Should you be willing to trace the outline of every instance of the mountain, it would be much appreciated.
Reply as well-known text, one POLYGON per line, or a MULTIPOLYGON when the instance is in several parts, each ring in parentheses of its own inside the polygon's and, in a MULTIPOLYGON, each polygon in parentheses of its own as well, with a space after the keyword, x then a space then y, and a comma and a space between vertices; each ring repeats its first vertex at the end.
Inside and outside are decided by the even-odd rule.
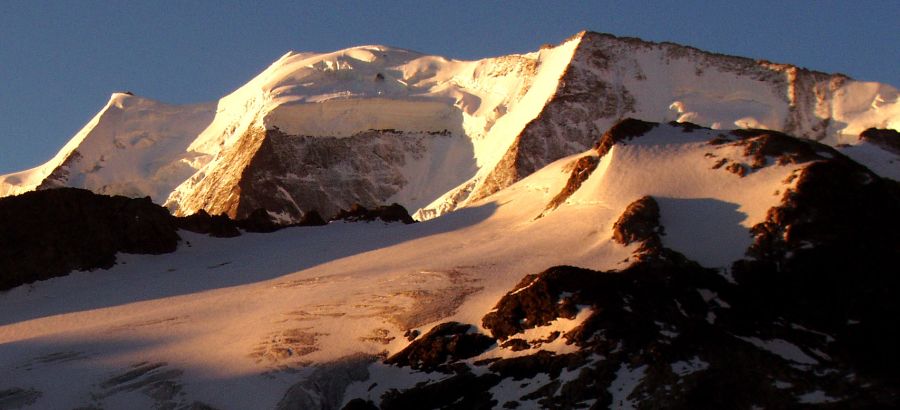
POLYGON ((558 159, 587 149, 602 132, 625 116, 660 122, 676 120, 716 128, 759 128, 777 130, 837 146, 882 175, 898 179, 897 154, 859 138, 864 129, 900 129, 898 91, 889 85, 855 81, 841 74, 825 74, 788 65, 708 53, 690 47, 582 32, 559 45, 531 53, 461 62, 383 46, 364 46, 323 54, 289 52, 241 88, 212 105, 172 106, 120 92, 51 160, 38 168, 0 177, 0 195, 11 195, 35 189, 66 186, 88 189, 98 193, 150 198, 180 216, 201 210, 242 219, 260 207, 283 222, 295 222, 312 209, 328 217, 356 202, 368 206, 396 202, 415 212, 418 220, 429 219, 490 195, 558 159))
MULTIPOLYGON (((767 130, 715 130, 688 124, 661 124, 627 119, 610 128, 587 150, 552 163, 495 194, 434 220, 410 225, 343 222, 222 238, 181 230, 178 249, 161 255, 118 253, 114 267, 19 286, 0 295, 0 361, 4 362, 0 399, 4 406, 130 408, 383 408, 773 407, 814 406, 890 407, 897 405, 898 284, 891 267, 900 247, 900 187, 826 145, 767 130)), ((60 203, 52 200, 31 202, 32 211, 60 203)))
POLYGON ((890 408, 900 406, 900 328, 896 261, 900 248, 900 185, 897 181, 897 91, 891 87, 792 67, 594 33, 581 33, 560 45, 525 54, 464 63, 380 46, 365 46, 328 54, 289 54, 214 107, 173 107, 121 93, 51 163, 4 178, 6 193, 38 190, 0 199, 0 279, 0 320, 0 408, 340 409, 475 408, 890 408), (106 196, 126 185, 137 198, 106 196), (420 223, 412 223, 400 205, 415 211, 420 223))

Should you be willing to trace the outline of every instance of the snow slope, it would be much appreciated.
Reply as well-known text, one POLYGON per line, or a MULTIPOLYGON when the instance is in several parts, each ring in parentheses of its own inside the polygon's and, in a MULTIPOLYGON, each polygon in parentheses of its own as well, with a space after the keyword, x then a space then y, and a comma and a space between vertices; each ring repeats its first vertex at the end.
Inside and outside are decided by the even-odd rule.
MULTIPOLYGON (((82 272, 13 289, 0 296, 0 390, 16 388, 38 408, 93 406, 111 409, 186 406, 198 401, 217 408, 275 408, 290 387, 317 378, 317 370, 350 357, 397 352, 408 344, 402 335, 408 330, 425 331, 446 319, 478 324, 483 314, 525 274, 568 263, 594 269, 624 268, 636 245, 622 246, 611 241, 613 224, 630 201, 647 194, 658 197, 665 231, 664 244, 715 268, 742 257, 750 238, 747 228, 763 219, 767 208, 777 203, 775 192, 791 186, 785 179, 805 164, 768 164, 743 177, 712 165, 721 157, 739 163, 751 161, 738 146, 708 144, 720 131, 699 129, 688 133, 678 126, 660 125, 643 136, 613 146, 579 190, 550 212, 546 206, 567 183, 574 159, 599 154, 594 149, 561 159, 491 197, 440 218, 413 225, 335 222, 326 226, 289 228, 270 234, 248 234, 224 240, 181 231, 184 241, 175 253, 163 255, 119 255, 117 266, 105 271, 82 272)), ((375 364, 362 370, 382 383, 375 392, 430 376, 375 364)), ((579 324, 584 315, 531 331, 536 338, 552 330, 568 330, 579 324)), ((365 389, 349 380, 340 389, 332 406, 342 405, 344 388, 360 392, 365 389)), ((562 352, 574 347, 559 340, 542 348, 562 352)), ((520 353, 497 348, 485 357, 512 357, 520 353)))
POLYGON ((177 185, 195 172, 196 155, 186 148, 209 123, 215 114, 213 104, 174 106, 123 93, 114 93, 104 108, 48 162, 36 168, 0 177, 0 196, 14 195, 31 190, 61 186, 79 187, 105 194, 118 194, 135 197, 150 196, 155 202, 162 202, 177 185))

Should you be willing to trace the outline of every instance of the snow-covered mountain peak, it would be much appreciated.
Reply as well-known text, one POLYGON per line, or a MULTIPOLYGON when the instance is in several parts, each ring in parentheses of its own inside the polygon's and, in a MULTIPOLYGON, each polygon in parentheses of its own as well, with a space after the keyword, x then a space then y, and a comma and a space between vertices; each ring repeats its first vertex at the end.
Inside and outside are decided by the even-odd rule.
POLYGON ((394 86, 398 79, 396 73, 390 76, 385 71, 393 69, 421 56, 419 53, 382 46, 360 46, 329 53, 290 53, 276 62, 257 78, 261 89, 281 97, 297 96, 296 100, 315 102, 335 98, 378 96, 387 93, 396 94, 399 88, 394 86))
MULTIPOLYGON (((105 193, 149 196, 180 214, 204 210, 236 216, 252 211, 250 202, 291 221, 311 208, 333 210, 358 202, 370 205, 396 201, 417 212, 418 219, 431 218, 485 198, 558 159, 589 149, 602 132, 623 118, 632 117, 657 122, 686 121, 712 128, 754 128, 778 130, 832 144, 862 144, 857 135, 867 128, 900 128, 900 104, 897 90, 889 85, 854 81, 840 74, 829 75, 788 65, 705 52, 692 47, 583 31, 556 45, 534 51, 467 62, 381 45, 365 45, 326 53, 288 52, 240 88, 215 103, 174 107, 125 93, 114 93, 106 107, 49 162, 38 168, 0 177, 0 195, 10 195, 42 187, 77 186, 105 193), (253 195, 275 195, 277 200, 250 199, 250 191, 266 185, 266 189, 253 195)), ((871 158, 873 169, 890 170, 897 155, 868 149, 852 151, 859 158, 871 158)))

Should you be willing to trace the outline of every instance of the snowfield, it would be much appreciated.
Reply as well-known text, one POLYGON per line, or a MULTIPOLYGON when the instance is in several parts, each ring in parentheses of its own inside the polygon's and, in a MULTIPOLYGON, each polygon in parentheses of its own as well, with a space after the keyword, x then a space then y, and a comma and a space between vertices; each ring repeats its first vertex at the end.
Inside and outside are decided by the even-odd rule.
POLYGON ((313 209, 342 209, 354 202, 401 203, 422 222, 411 225, 336 221, 326 225, 218 238, 181 230, 177 251, 160 255, 118 254, 115 267, 30 283, 0 293, 0 408, 317 408, 340 409, 352 399, 379 400, 397 389, 426 388, 462 376, 496 383, 484 389, 501 405, 514 400, 523 408, 541 408, 542 398, 566 396, 567 386, 603 392, 582 405, 609 399, 615 408, 631 408, 671 398, 658 386, 731 388, 708 382, 724 373, 718 352, 694 352, 655 363, 645 358, 671 347, 704 343, 735 350, 734 360, 778 368, 783 374, 737 373, 765 378, 765 385, 748 391, 810 404, 844 401, 843 383, 868 384, 825 354, 838 336, 782 318, 747 330, 727 312, 757 307, 752 280, 744 299, 730 270, 740 260, 748 273, 766 272, 752 262, 791 260, 793 227, 825 242, 832 231, 803 230, 804 218, 840 218, 793 197, 801 183, 822 184, 834 169, 856 171, 845 185, 880 200, 900 175, 900 154, 858 137, 865 128, 900 128, 900 103, 897 89, 784 65, 708 53, 688 47, 581 32, 560 45, 529 53, 462 62, 386 46, 361 46, 329 53, 287 53, 251 81, 214 103, 176 106, 118 93, 52 160, 31 170, 0 176, 0 197, 53 187, 82 187, 97 193, 149 198, 180 216, 203 210, 236 218, 260 208, 280 222, 294 222, 313 209), (593 282, 611 286, 588 297, 570 289, 552 295, 551 311, 574 297, 597 298, 536 325, 522 321, 502 337, 483 320, 504 298, 525 297, 538 286, 556 286, 544 275, 516 287, 524 277, 562 265, 600 271, 593 282), (492 334, 490 348, 453 360, 455 376, 432 369, 388 365, 383 360, 426 338, 432 329, 452 321, 473 326, 453 341, 492 334), (540 354, 557 358, 584 355, 578 365, 541 367, 529 376, 497 377, 490 363, 533 358, 540 354), (625 209, 647 197, 659 214, 628 223, 625 209), (587 332, 578 344, 568 337, 581 329, 624 322, 626 336, 587 332), (650 229, 632 243, 613 240, 615 233, 650 229), (647 283, 630 282, 617 275, 635 266, 647 283), (598 373, 612 381, 603 386, 584 386, 598 373), (670 267, 690 277, 652 276, 670 267), (539 388, 553 390, 529 399, 523 393, 539 388), (641 320, 648 311, 670 321, 641 320), (813 386, 804 371, 826 380, 813 386), (651 327, 652 341, 643 344, 644 327, 651 327), (774 244, 754 243, 766 234, 774 244))
MULTIPOLYGON (((119 254, 117 265, 109 270, 83 272, 19 287, 0 295, 0 379, 40 392, 36 406, 54 408, 83 404, 106 408, 152 407, 170 403, 185 405, 197 401, 219 408, 273 408, 287 389, 321 366, 358 354, 391 355, 406 346, 405 331, 427 332, 436 323, 451 320, 475 324, 524 275, 562 264, 605 270, 626 267, 633 248, 611 242, 613 224, 630 201, 647 194, 658 196, 666 232, 664 244, 711 267, 724 267, 740 257, 750 240, 749 227, 760 222, 779 197, 772 193, 790 187, 783 182, 799 165, 770 165, 744 177, 712 167, 717 157, 746 160, 737 148, 706 143, 720 132, 713 130, 684 131, 679 127, 660 125, 645 135, 613 147, 578 191, 552 212, 545 212, 546 204, 565 186, 573 160, 594 150, 563 159, 482 202, 427 222, 412 225, 334 222, 326 226, 289 228, 270 234, 249 234, 222 240, 184 231, 177 252, 156 256, 119 254), (158 391, 162 379, 168 391, 158 391), (717 239, 723 246, 709 246, 717 239)), ((582 321, 583 315, 523 335, 537 340, 554 330, 567 331, 582 321)), ((621 382, 633 386, 640 369, 623 369, 621 382)), ((541 348, 563 353, 574 348, 558 340, 541 348)), ((522 353, 498 348, 481 357, 513 357, 522 353)))

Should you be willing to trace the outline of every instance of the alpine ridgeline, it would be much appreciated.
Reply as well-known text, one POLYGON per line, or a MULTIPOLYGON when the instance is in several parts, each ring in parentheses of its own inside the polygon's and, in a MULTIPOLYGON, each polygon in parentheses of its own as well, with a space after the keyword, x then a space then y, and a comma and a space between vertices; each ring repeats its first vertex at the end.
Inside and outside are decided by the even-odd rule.
POLYGON ((432 218, 485 198, 561 158, 586 150, 608 128, 626 116, 660 122, 689 122, 715 129, 748 128, 776 130, 833 145, 882 176, 898 179, 897 149, 888 147, 881 139, 859 137, 865 130, 892 132, 900 127, 899 91, 886 84, 855 81, 841 74, 826 74, 788 65, 710 53, 671 43, 657 43, 583 31, 559 45, 530 53, 462 62, 384 46, 362 46, 325 54, 289 52, 245 85, 215 103, 173 106, 125 93, 113 94, 108 104, 50 161, 31 170, 0 176, 0 195, 9 196, 32 190, 67 186, 84 188, 98 193, 150 198, 180 216, 201 211, 243 219, 260 208, 282 223, 296 222, 313 209, 327 218, 356 203, 369 207, 396 202, 415 212, 417 220, 432 218))

